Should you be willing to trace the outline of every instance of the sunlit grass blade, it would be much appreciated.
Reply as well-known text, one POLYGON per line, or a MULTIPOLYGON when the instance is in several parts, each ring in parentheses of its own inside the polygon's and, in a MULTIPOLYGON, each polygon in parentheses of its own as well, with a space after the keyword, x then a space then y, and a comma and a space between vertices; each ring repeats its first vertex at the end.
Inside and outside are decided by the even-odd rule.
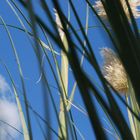
MULTIPOLYGON (((93 61, 94 65, 95 63, 94 68, 96 68, 96 70, 101 79, 102 84, 103 83, 105 90, 107 94, 107 96, 109 100, 109 102, 113 110, 115 109, 116 112, 115 112, 111 113, 114 115, 116 115, 113 117, 115 120, 115 117, 117 114, 115 113, 117 112, 120 113, 118 112, 122 113, 121 112, 117 104, 113 98, 113 97, 110 93, 109 95, 109 91, 105 83, 103 82, 105 82, 103 78, 102 77, 102 76, 98 67, 98 65, 94 56, 94 54, 90 46, 90 43, 87 42, 87 44, 89 47, 90 53, 92 54, 92 58, 94 62, 93 61)), ((116 117, 117 122, 119 119, 122 120, 124 121, 122 121, 123 125, 126 125, 128 130, 129 131, 130 131, 126 122, 122 114, 120 115, 120 119, 119 117, 116 117)), ((129 137, 123 129, 123 126, 119 125, 121 126, 117 125, 117 126, 121 128, 119 129, 121 132, 123 137, 129 137)), ((78 21, 78 17, 77 15, 77 21, 79 22, 79 26, 81 27, 82 30, 82 25, 81 24, 79 19, 78 21)), ((133 137, 130 133, 130 137, 132 138, 133 137)), ((86 38, 88 38, 84 35, 84 31, 83 34, 85 37, 86 38)), ((76 13, 75 11, 75 15, 76 17, 76 13)), ((72 7, 72 2, 71 5, 72 7)), ((74 10, 74 7, 73 8, 74 10)), ((88 42, 88 39, 87 40, 88 42)))
MULTIPOLYGON (((40 71, 41 69, 41 58, 42 54, 41 49, 39 46, 38 38, 38 34, 36 21, 34 15, 34 8, 32 4, 32 1, 30 0, 27 2, 29 3, 27 9, 28 7, 28 12, 32 27, 31 25, 31 27, 34 37, 34 46, 35 44, 34 48, 35 52, 39 52, 35 54, 37 55, 38 58, 39 68, 40 71)), ((45 113, 45 118, 50 121, 50 111, 49 104, 48 100, 49 102, 48 96, 49 98, 48 94, 46 94, 47 89, 45 85, 45 81, 44 74, 43 72, 43 78, 41 82, 42 83, 43 99, 44 107, 46 107, 45 111, 44 109, 45 113)), ((51 139, 52 138, 52 134, 50 130, 50 128, 49 130, 47 126, 46 125, 45 130, 47 135, 47 139, 51 139)))
POLYGON ((12 83, 13 90, 15 97, 18 109, 21 123, 23 132, 24 140, 30 140, 28 131, 25 119, 23 111, 20 100, 19 99, 18 93, 13 79, 10 72, 5 64, 4 65, 4 66, 7 72, 12 83))
MULTIPOLYGON (((9 27, 13 27, 22 31, 25 31, 27 35, 28 36, 27 32, 28 34, 28 32, 26 28, 25 28, 23 23, 20 18, 17 14, 16 12, 16 15, 22 26, 23 26, 24 30, 20 28, 16 28, 15 26, 11 26, 9 27)), ((39 39, 38 40, 41 46, 48 49, 49 51, 50 49, 44 42, 39 39)), ((24 15, 20 10, 16 4, 16 7, 20 12, 22 15, 22 16, 26 17, 24 15)), ((60 54, 56 52, 57 51, 51 50, 53 52, 58 55, 60 54)), ((29 33, 30 36, 34 37, 32 33, 29 33)), ((32 27, 30 23, 29 25, 32 27)), ((52 100, 54 99, 52 98, 51 98, 52 100)), ((14 12, 15 12, 15 11, 14 10, 14 12)), ((27 21, 27 20, 26 19, 26 21, 27 21)), ((49 91, 50 91, 50 90, 49 89, 49 91)), ((54 107, 55 107, 55 106, 54 105, 54 107)), ((56 110, 56 109, 55 108, 55 110, 56 110)))
MULTIPOLYGON (((139 115, 140 112, 139 111, 138 103, 137 102, 134 92, 131 82, 129 82, 129 94, 130 98, 129 96, 130 100, 130 103, 132 108, 137 115, 139 115)), ((135 132, 135 136, 136 140, 139 140, 140 136, 139 132, 140 130, 140 123, 133 115, 132 113, 131 115, 133 120, 133 124, 131 123, 129 123, 133 126, 134 124, 134 130, 132 132, 134 131, 135 132)))
MULTIPOLYGON (((136 140, 136 132, 134 122, 133 117, 131 113, 127 107, 128 116, 131 129, 133 135, 136 140)), ((127 103, 129 103, 130 105, 129 99, 130 98, 126 97, 127 103)))
MULTIPOLYGON (((68 70, 69 72, 68 68, 69 70, 68 64, 69 66, 68 61, 68 60, 64 52, 62 50, 61 53, 61 75, 63 75, 61 80, 60 78, 60 83, 62 84, 60 84, 62 88, 62 92, 64 97, 64 101, 65 100, 68 94, 68 70)), ((67 130, 68 132, 66 124, 67 122, 65 121, 67 121, 65 117, 66 117, 65 113, 64 104, 65 103, 66 107, 67 106, 67 102, 66 102, 63 103, 62 98, 61 96, 60 101, 60 115, 59 113, 60 120, 62 127, 62 131, 63 129, 65 139, 67 139, 67 130)), ((63 41, 65 45, 64 46, 66 47, 66 51, 68 48, 67 41, 65 37, 65 35, 63 41)))
MULTIPOLYGON (((71 66, 72 67, 74 71, 73 72, 77 80, 80 87, 79 88, 82 93, 83 97, 85 92, 87 95, 84 100, 87 100, 88 98, 88 102, 89 103, 85 102, 87 106, 90 104, 90 109, 92 108, 94 111, 94 116, 91 120, 92 124, 96 119, 96 121, 99 125, 98 125, 97 129, 93 129, 95 130, 97 138, 102 137, 104 135, 104 139, 105 137, 105 136, 103 132, 102 130, 101 132, 102 128, 100 128, 100 126, 100 122, 95 114, 95 111, 96 113, 94 106, 93 108, 93 104, 90 100, 90 95, 88 93, 88 88, 85 86, 88 85, 84 83, 80 83, 79 81, 80 81, 80 78, 82 82, 84 81, 87 82, 83 79, 81 79, 83 77, 84 78, 83 72, 80 70, 79 66, 79 62, 78 62, 76 54, 73 48, 73 46, 70 42, 70 37, 68 33, 66 28, 64 28, 65 33, 66 33, 69 44, 71 50, 68 58, 69 58, 71 66), (76 73, 77 72, 80 74, 76 75, 76 73), (99 127, 100 129, 100 133, 98 130, 99 127), (77 76, 79 75, 82 77, 77 76), (83 86, 84 84, 86 85, 84 86, 83 86), (100 134, 100 135, 99 137, 99 132, 100 134), (75 65, 76 67, 73 66, 75 65), (71 54, 71 58, 70 56, 71 54), (74 69, 75 67, 75 71, 74 69)), ((62 14, 58 6, 58 4, 55 0, 54 3, 56 7, 59 12, 59 14, 62 14)), ((61 19, 63 23, 63 25, 64 27, 65 25, 63 21, 62 18, 61 19)), ((91 114, 88 116, 90 117, 93 115, 91 114)), ((91 111, 92 112, 87 112, 89 113, 93 112, 91 111)), ((89 109, 88 106, 87 109, 89 109)), ((94 128, 94 126, 92 127, 94 128)))
MULTIPOLYGON (((45 25, 41 23, 44 28, 45 26, 45 25)), ((39 22, 41 22, 39 19, 38 17, 39 22)), ((48 31, 48 30, 49 29, 45 30, 48 31)), ((46 29, 45 27, 44 29, 46 29)), ((50 33, 49 31, 48 33, 50 33)), ((52 35, 51 33, 50 35, 52 35)), ((83 80, 82 79, 82 81, 83 81, 83 80)))
MULTIPOLYGON (((62 114, 64 113, 65 114, 66 123, 68 124, 65 126, 70 127, 70 133, 71 133, 71 135, 73 137, 75 136, 76 139, 76 132, 75 132, 75 128, 73 127, 73 125, 71 125, 71 122, 70 119, 73 121, 73 117, 72 117, 72 114, 70 110, 68 113, 66 109, 66 103, 67 101, 64 99, 69 98, 67 97, 67 94, 65 90, 65 84, 66 82, 63 82, 63 75, 62 76, 63 72, 62 73, 57 63, 57 61, 55 57, 54 53, 52 53, 53 54, 54 61, 56 65, 57 73, 58 73, 59 80, 60 81, 59 83, 62 90, 61 91, 62 91, 62 93, 60 92, 61 94, 60 95, 61 95, 61 100, 60 100, 61 101, 60 104, 62 104, 60 106, 63 105, 63 110, 65 111, 62 114), (74 136, 73 136, 73 131, 74 131, 74 136), (69 115, 70 115, 70 118, 69 118, 69 115), (73 131, 72 131, 72 128, 73 128, 73 131)), ((62 44, 64 44, 64 48, 66 50, 65 45, 67 45, 67 43, 66 42, 63 43, 63 40, 65 40, 65 39, 62 39, 65 38, 65 34, 63 38, 61 35, 63 35, 63 33, 61 31, 60 37, 62 41, 62 44)), ((42 1, 42 6, 43 8, 46 9, 45 11, 47 11, 48 8, 46 7, 46 5, 45 5, 45 1, 42 1)), ((67 65, 68 66, 68 62, 65 63, 65 62, 64 62, 66 60, 62 59, 62 62, 63 62, 66 64, 65 66, 67 65), (64 61, 63 61, 64 60, 64 61)), ((62 52, 62 55, 61 56, 65 56, 66 59, 67 59, 64 52, 63 52, 63 50, 61 52, 62 52)), ((67 71, 68 72, 67 66, 66 68, 62 68, 62 69, 66 69, 64 71, 67 71)), ((59 20, 59 18, 57 17, 57 20, 59 20)), ((47 38, 48 42, 50 41, 47 38)), ((49 42, 50 46, 52 45, 49 42)), ((56 23, 55 23, 55 26, 56 26, 56 23)), ((65 67, 62 65, 62 67, 65 67)), ((58 21, 59 23, 60 21, 58 21)), ((58 29, 60 31, 60 29, 58 29)), ((62 110, 60 109, 60 110, 62 110)), ((60 117, 60 118, 62 118, 60 117)), ((58 27, 57 27, 58 28, 58 27)), ((52 47, 51 47, 52 48, 52 47)), ((63 127, 63 126, 62 126, 63 127)))
MULTIPOLYGON (((90 81, 86 74, 83 71, 80 66, 79 60, 78 60, 76 52, 74 48, 75 47, 69 32, 68 31, 66 27, 67 23, 67 21, 60 8, 58 5, 57 1, 53 0, 55 7, 57 10, 63 25, 66 36, 68 41, 68 45, 70 46, 70 50, 67 54, 65 47, 58 36, 52 33, 49 29, 47 25, 37 16, 35 16, 36 18, 37 23, 39 23, 49 35, 54 42, 58 45, 59 45, 59 48, 63 49, 67 56, 72 69, 73 73, 75 77, 82 96, 88 111, 90 119, 91 119, 91 123, 96 133, 95 134, 97 138, 101 137, 105 139, 105 135, 101 127, 101 125, 98 116, 94 107, 94 104, 91 99, 92 96, 89 91, 93 91, 92 92, 100 104, 102 104, 105 109, 115 124, 116 127, 120 133, 121 137, 124 139, 133 139, 133 137, 124 117, 123 118, 122 112, 117 103, 113 97, 107 85, 108 84, 103 77, 94 56, 94 53, 90 44, 91 43, 87 43, 88 49, 90 49, 86 52, 85 50, 85 53, 88 57, 88 59, 90 63, 96 71, 102 83, 108 99, 110 106, 108 106, 100 95, 100 92, 96 89, 96 85, 90 81), (97 123, 96 127, 94 127, 95 122, 97 122, 97 123), (94 117, 92 114, 94 111, 94 117), (124 131, 124 127, 126 128, 124 131)), ((78 16, 77 17, 76 12, 73 6, 73 9, 74 13, 79 25, 82 32, 82 34, 86 39, 87 42, 89 42, 87 37, 84 32, 84 30, 78 16)), ((50 19, 50 23, 55 26, 52 19, 51 21, 50 19)), ((48 14, 49 13, 46 9, 46 13, 48 14)), ((115 45, 118 44, 115 41, 115 45)), ((82 45, 81 43, 81 47, 85 47, 82 45)), ((80 37, 79 40, 81 42, 80 37)), ((119 44, 118 47, 120 47, 119 44)))
MULTIPOLYGON (((67 57, 63 51, 61 51, 61 76, 59 76, 60 85, 62 89, 62 96, 64 97, 60 97, 60 111, 59 116, 62 129, 64 135, 64 139, 67 139, 68 130, 66 116, 66 111, 68 110, 65 110, 64 103, 66 107, 67 106, 67 102, 65 102, 68 95, 68 78, 69 66, 67 57)), ((62 25, 58 14, 56 10, 55 12, 56 20, 56 25, 57 23, 59 33, 62 41, 64 44, 66 50, 68 51, 68 45, 64 32, 59 28, 62 28, 62 25)))
MULTIPOLYGON (((30 37, 32 37, 30 36, 34 37, 33 34, 28 31, 25 26, 23 22, 18 14, 14 8, 10 3, 9 0, 6 0, 7 3, 10 7, 14 13, 17 18, 17 19, 20 23, 23 28, 22 30, 21 28, 14 26, 10 26, 9 24, 9 26, 14 28, 17 29, 18 29, 25 32, 31 44, 32 42, 30 37)), ((32 27, 30 23, 29 25, 29 23, 24 15, 18 6, 16 4, 16 7, 18 10, 22 15, 29 26, 32 27)), ((40 41, 41 45, 50 51, 50 49, 43 41, 38 38, 38 41, 40 41)), ((58 55, 60 54, 54 50, 51 51, 55 51, 53 52, 58 55)))
POLYGON ((136 99, 139 105, 140 101, 139 93, 140 91, 139 87, 140 71, 140 64, 139 62, 140 58, 139 54, 140 50, 136 37, 130 26, 129 22, 121 5, 120 1, 115 1, 113 0, 113 4, 112 4, 107 0, 104 2, 102 1, 105 7, 106 12, 108 16, 110 22, 112 26, 113 32, 115 33, 117 44, 119 45, 115 46, 121 59, 128 74, 132 83, 136 95, 136 99), (119 15, 117 11, 117 10, 119 10, 119 15), (123 39, 125 36, 125 40, 123 39), (113 18, 116 17, 115 19, 113 18), (126 48, 127 45, 127 50, 126 48))
MULTIPOLYGON (((87 3, 86 10, 86 21, 85 30, 87 36, 88 30, 89 16, 89 7, 87 3)), ((71 92, 70 95, 69 99, 71 103, 73 100, 74 96, 77 85, 77 82, 75 81, 71 92)), ((81 64, 81 68, 84 60, 85 51, 84 53, 84 50, 81 58, 81 63, 80 61, 81 64)), ((68 110, 70 110, 71 106, 70 102, 69 104, 68 102, 67 109, 68 110)), ((86 46, 86 41, 84 41, 84 46, 86 46)))
POLYGON ((29 135, 30 139, 32 140, 31 137, 32 137, 32 133, 30 121, 29 113, 27 105, 27 101, 26 103, 27 99, 26 92, 25 88, 24 79, 21 66, 20 61, 18 55, 18 54, 14 45, 14 43, 12 39, 12 37, 7 27, 5 22, 4 21, 2 17, 0 17, 1 20, 4 25, 4 27, 6 31, 10 41, 11 45, 12 48, 16 59, 16 63, 17 63, 20 76, 22 85, 22 89, 24 94, 25 104, 26 113, 27 119, 27 125, 28 123, 27 127, 28 125, 29 135))
MULTIPOLYGON (((27 31, 27 28, 26 30, 20 27, 8 24, 5 25, 8 27, 10 27, 20 31, 25 32, 30 36, 33 37, 33 34, 31 32, 27 31)), ((46 48, 48 50, 53 52, 57 55, 60 55, 60 53, 59 53, 53 49, 51 50, 48 45, 45 44, 42 40, 38 39, 39 42, 41 43, 42 47, 46 48)), ((3 25, 4 26, 2 23, 0 25, 3 25)))
MULTIPOLYGON (((32 27, 35 38, 37 38, 37 33, 35 31, 35 24, 33 12, 32 6, 31 1, 29 6, 31 7, 29 9, 30 17, 32 20, 33 27, 32 27), (33 24, 33 22, 34 22, 34 23, 33 24)), ((36 46, 38 46, 38 42, 36 41, 35 40, 36 46)), ((61 127, 62 127, 62 126, 61 125, 61 127)))

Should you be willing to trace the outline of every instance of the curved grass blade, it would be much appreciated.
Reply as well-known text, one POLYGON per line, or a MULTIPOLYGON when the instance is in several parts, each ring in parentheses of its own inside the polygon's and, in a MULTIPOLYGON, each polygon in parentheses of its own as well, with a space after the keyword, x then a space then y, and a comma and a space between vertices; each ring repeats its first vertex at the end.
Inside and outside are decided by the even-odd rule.
MULTIPOLYGON (((25 26, 21 19, 18 15, 18 14, 14 8, 10 3, 9 0, 6 0, 7 3, 10 7, 14 13, 20 23, 23 28, 24 29, 18 28, 16 29, 19 29, 23 31, 25 31, 26 34, 31 44, 32 44, 30 37, 31 36, 33 36, 33 34, 28 31, 25 26), (30 36, 29 37, 29 35, 30 35, 30 36)), ((43 46, 50 51, 50 49, 43 41, 38 38, 38 39, 43 46)), ((31 27, 31 24, 28 23, 27 20, 22 12, 20 12, 21 11, 16 4, 16 8, 17 8, 20 13, 22 13, 22 17, 23 15, 25 19, 29 26, 30 25, 31 27)), ((58 55, 60 54, 54 50, 53 51, 58 55)), ((14 28, 16 28, 15 25, 14 28)), ((13 26, 12 25, 12 27, 13 27, 13 26)))
MULTIPOLYGON (((65 103, 65 106, 67 106, 66 98, 68 95, 68 71, 69 67, 68 69, 69 66, 67 58, 64 52, 62 50, 61 52, 61 76, 62 78, 60 80, 60 85, 62 89, 62 92, 63 96, 64 97, 60 97, 60 110, 59 115, 60 121, 62 128, 63 133, 64 135, 64 139, 67 139, 68 135, 67 137, 68 133, 68 129, 67 124, 65 111, 64 106, 65 103), (61 98, 64 98, 64 102, 63 103, 63 99, 61 98)), ((56 22, 58 27, 58 29, 61 39, 64 44, 66 50, 68 51, 68 45, 64 32, 59 28, 62 27, 59 17, 59 14, 58 16, 57 11, 55 11, 56 18, 56 22)))
MULTIPOLYGON (((53 59, 56 67, 57 75, 58 73, 59 82, 62 78, 60 77, 62 77, 58 63, 56 58, 56 54, 52 51, 52 53, 53 59)), ((47 41, 51 50, 53 50, 53 48, 52 44, 46 34, 43 29, 42 30, 47 41)), ((73 120, 72 118, 71 111, 69 111, 70 115, 70 119, 73 120)), ((75 128, 73 128, 75 136, 75 140, 76 138, 77 140, 76 136, 77 137, 75 132, 75 128)), ((60 96, 62 94, 61 91, 60 87, 58 90, 59 90, 60 96)), ((67 98, 66 102, 68 103, 68 98, 66 95, 66 100, 67 98)), ((59 84, 57 81, 58 85, 57 83, 58 87, 59 87, 58 83, 59 84)), ((62 81, 62 85, 63 87, 63 83, 62 81)), ((56 79, 56 78, 55 77, 55 79, 56 79)), ((65 91, 65 90, 64 89, 64 91, 65 91)))
MULTIPOLYGON (((58 74, 60 81, 63 81, 61 82, 62 84, 61 83, 63 90, 64 88, 64 93, 67 98, 64 86, 63 79, 61 75, 61 72, 59 70, 58 64, 56 65, 57 67, 58 74)), ((64 106, 64 108, 66 115, 66 119, 68 116, 68 120, 67 118, 68 121, 68 124, 70 124, 70 123, 69 118, 68 114, 67 116, 67 111, 64 103, 63 102, 64 106)), ((42 5, 46 10, 47 12, 47 7, 45 5, 45 1, 42 1, 42 5)), ((72 129, 71 124, 70 126, 70 130, 72 134, 71 136, 73 137, 72 129)), ((70 110, 70 116, 72 120, 72 115, 70 110)), ((66 51, 65 47, 65 43, 64 46, 64 48, 66 51)), ((63 94, 62 97, 63 101, 64 99, 63 98, 63 94)), ((61 36, 60 37, 62 40, 61 36)), ((63 45, 63 40, 62 43, 63 45)), ((51 16, 50 15, 50 17, 51 17, 51 16)), ((62 49, 62 51, 63 51, 63 50, 62 49)), ((55 60, 55 62, 56 62, 56 61, 55 60)), ((75 132, 75 131, 74 130, 74 132, 75 132)), ((76 136, 76 135, 75 134, 75 136, 76 136)))
POLYGON ((12 85, 15 97, 18 109, 20 117, 20 119, 22 126, 23 132, 24 140, 30 140, 28 131, 25 119, 21 104, 18 96, 16 87, 13 79, 10 72, 5 64, 3 63, 4 66, 9 76, 10 80, 12 83, 12 85))
MULTIPOLYGON (((70 94, 69 101, 72 102, 74 97, 75 92, 77 84, 77 82, 75 82, 73 86, 72 90, 70 94)), ((89 12, 89 8, 87 4, 86 8, 87 6, 86 11, 86 23, 85 28, 86 30, 85 31, 87 36, 88 30, 88 24, 89 12)), ((81 66, 82 66, 84 59, 85 52, 83 50, 83 52, 81 59, 81 63, 80 61, 81 66)), ((70 110, 71 106, 72 105, 68 103, 67 108, 67 110, 70 110)), ((84 46, 86 46, 86 42, 84 40, 84 46)))
MULTIPOLYGON (((41 23, 43 27, 44 28, 45 28, 45 29, 49 34, 50 35, 54 38, 52 39, 56 40, 56 43, 57 41, 58 40, 54 37, 56 36, 53 36, 53 35, 49 30, 49 29, 44 26, 46 25, 43 24, 39 18, 37 18, 37 21, 41 23)), ((73 52, 75 51, 73 50, 72 50, 73 52)), ((72 62, 71 65, 73 65, 72 62)), ((59 43, 58 42, 58 44, 59 44, 59 43)), ((73 45, 73 44, 72 43, 72 45, 73 45)), ((71 60, 71 59, 70 58, 70 60, 71 60)), ((76 74, 75 73, 75 75, 76 75, 76 74)), ((131 134, 131 133, 130 132, 130 134, 131 134)))
POLYGON ((127 18, 123 9, 121 5, 120 1, 117 0, 112 2, 114 4, 110 4, 109 0, 105 0, 104 2, 102 1, 105 7, 104 7, 108 16, 109 20, 111 24, 117 40, 118 46, 114 46, 118 48, 118 53, 121 59, 128 74, 132 83, 137 99, 138 104, 140 104, 140 99, 139 94, 140 90, 139 87, 140 71, 140 55, 139 57, 140 49, 137 40, 131 28, 127 18), (123 39, 125 36, 125 40, 123 39), (119 14, 118 12, 119 9, 119 14), (126 48, 127 45, 127 50, 126 48), (115 16, 115 20, 114 18, 115 16))
MULTIPOLYGON (((46 48, 50 50, 50 48, 42 41, 38 39, 38 41, 39 41, 41 46, 46 48)), ((16 14, 14 10, 14 14, 15 13, 18 18, 18 19, 23 27, 25 32, 27 33, 27 31, 25 27, 22 25, 24 25, 20 18, 17 14, 17 12, 16 14)), ((50 51, 53 51, 55 54, 59 55, 56 51, 52 50, 50 51)), ((19 11, 20 10, 17 5, 16 4, 16 9, 17 7, 19 11)), ((25 17, 23 13, 20 11, 20 14, 21 12, 24 17, 25 17)), ((34 36, 32 35, 34 34, 30 33, 31 36, 34 36)), ((51 99, 53 100, 52 97, 51 99)), ((31 25, 30 24, 30 26, 31 26, 31 25)))
POLYGON ((85 103, 88 111, 89 115, 92 125, 93 129, 96 133, 94 134, 98 137, 96 138, 102 138, 106 139, 106 137, 100 126, 101 126, 100 122, 97 116, 96 111, 92 102, 90 99, 89 91, 87 85, 88 84, 84 82, 86 82, 85 79, 81 79, 86 77, 83 76, 83 73, 80 68, 78 60, 74 49, 73 46, 70 41, 71 39, 65 26, 64 22, 62 20, 62 13, 58 5, 59 5, 56 0, 52 1, 54 2, 55 7, 57 10, 60 16, 60 18, 64 28, 64 30, 66 34, 70 48, 70 53, 69 51, 68 57, 70 61, 69 61, 74 71, 73 72, 77 80, 79 83, 78 83, 80 87, 79 88, 81 92, 82 93, 83 93, 82 95, 84 98, 85 103), (95 119, 98 126, 97 125, 95 130, 94 127, 95 128, 94 124, 93 126, 95 119), (93 111, 94 112, 94 116, 90 113, 93 111), (79 81, 81 80, 84 83, 81 83, 79 81), (100 127, 100 133, 99 131, 98 127, 99 129, 100 127), (78 74, 75 73, 79 72, 78 73, 78 74), (86 94, 86 95, 84 94, 85 92, 86 94), (88 99, 88 103, 87 101, 88 99))
MULTIPOLYGON (((115 110, 117 111, 112 113, 116 114, 116 112, 120 112, 121 113, 121 112, 117 104, 116 105, 114 98, 113 100, 113 95, 112 97, 110 93, 109 95, 109 91, 107 87, 104 83, 101 72, 100 71, 98 67, 98 65, 96 61, 92 62, 95 64, 94 67, 94 69, 95 67, 98 74, 101 79, 101 83, 102 82, 107 94, 107 96, 109 100, 111 107, 115 109, 113 110, 115 110)), ((94 56, 94 52, 93 54, 92 49, 89 42, 88 41, 88 40, 83 30, 83 35, 85 38, 87 42, 87 46, 89 46, 89 49, 91 53, 93 61, 94 60, 96 60, 94 56)), ((78 15, 77 15, 73 5, 71 1, 70 0, 71 4, 72 8, 73 8, 73 12, 74 12, 77 19, 77 21, 79 24, 79 25, 81 28, 82 30, 82 25, 79 19, 78 15)), ((120 118, 119 118, 115 118, 119 120, 120 119, 120 120, 123 119, 123 121, 121 122, 125 123, 122 125, 126 125, 128 129, 126 130, 130 131, 127 124, 126 123, 126 122, 123 116, 121 115, 120 118)), ((122 126, 121 125, 119 126, 122 133, 122 136, 128 137, 126 132, 124 131, 122 126)), ((133 139, 133 137, 130 133, 130 137, 132 137, 133 139)))
POLYGON ((10 41, 12 49, 13 49, 15 57, 16 57, 16 60, 18 67, 19 72, 22 85, 23 93, 24 93, 25 105, 26 113, 27 117, 27 121, 29 132, 29 134, 30 140, 32 140, 32 132, 31 128, 30 119, 28 108, 26 102, 27 99, 25 87, 23 75, 20 62, 18 55, 18 54, 14 45, 14 43, 12 39, 11 35, 7 27, 5 22, 4 21, 2 17, 0 17, 0 19, 4 25, 4 27, 6 31, 10 41))

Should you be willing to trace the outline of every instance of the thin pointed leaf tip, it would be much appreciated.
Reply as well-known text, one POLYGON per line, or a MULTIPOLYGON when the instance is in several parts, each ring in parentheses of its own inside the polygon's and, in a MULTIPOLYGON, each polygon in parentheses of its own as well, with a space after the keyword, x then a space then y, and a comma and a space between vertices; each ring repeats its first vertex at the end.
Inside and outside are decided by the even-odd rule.
POLYGON ((101 51, 100 51, 103 58, 104 64, 103 63, 103 68, 102 70, 105 78, 112 86, 118 93, 122 94, 126 94, 128 91, 128 82, 126 72, 121 62, 118 57, 112 49, 106 48, 102 48, 101 51))
MULTIPOLYGON (((138 8, 140 5, 140 0, 128 0, 129 3, 133 14, 136 19, 140 17, 140 9, 138 8)), ((99 16, 103 19, 107 19, 107 16, 102 3, 100 0, 96 1, 95 0, 95 5, 93 6, 97 12, 99 16)), ((129 19, 130 19, 130 17, 127 5, 125 1, 126 0, 121 0, 122 5, 126 14, 129 19)))
POLYGON ((54 9, 55 19, 56 24, 58 29, 59 34, 61 38, 61 40, 63 40, 64 34, 62 25, 58 14, 56 10, 57 9, 54 9))

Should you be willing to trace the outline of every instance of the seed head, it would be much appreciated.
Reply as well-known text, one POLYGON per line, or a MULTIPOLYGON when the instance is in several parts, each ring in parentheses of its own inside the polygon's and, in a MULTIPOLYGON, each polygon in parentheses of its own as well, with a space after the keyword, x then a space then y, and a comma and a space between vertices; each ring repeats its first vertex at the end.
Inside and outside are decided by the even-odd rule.
POLYGON ((105 78, 112 86, 117 92, 118 90, 118 93, 122 94, 126 94, 128 90, 128 82, 126 72, 121 62, 118 57, 113 51, 114 50, 112 50, 108 48, 102 48, 101 51, 101 55, 103 56, 104 62, 103 67, 103 71, 102 69, 105 78))
MULTIPOLYGON (((128 0, 129 3, 133 14, 135 18, 139 18, 140 16, 140 10, 138 8, 140 5, 140 1, 138 0, 128 0)), ((100 17, 104 19, 107 19, 107 16, 101 1, 99 0, 98 0, 94 3, 96 4, 93 6, 97 12, 100 17)), ((126 0, 121 0, 121 3, 128 18, 130 19, 130 17, 127 5, 125 1, 126 0)))

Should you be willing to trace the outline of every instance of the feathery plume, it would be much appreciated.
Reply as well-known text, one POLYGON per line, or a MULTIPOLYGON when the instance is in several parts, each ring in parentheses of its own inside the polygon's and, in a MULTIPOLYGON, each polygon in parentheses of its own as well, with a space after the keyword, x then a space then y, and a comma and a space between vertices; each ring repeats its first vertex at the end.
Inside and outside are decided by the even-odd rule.
MULTIPOLYGON (((140 5, 140 1, 138 0, 128 0, 129 3, 133 14, 135 18, 139 18, 140 16, 140 10, 138 8, 140 5)), ((94 6, 93 6, 97 12, 100 17, 104 19, 107 19, 107 16, 101 1, 99 0, 97 1, 96 1, 94 6)), ((122 5, 126 14, 129 19, 130 19, 130 17, 127 5, 125 1, 126 0, 121 0, 122 5)))
POLYGON ((115 90, 122 94, 126 94, 128 90, 128 82, 126 72, 121 62, 118 57, 113 51, 114 50, 112 50, 108 48, 102 48, 101 51, 101 55, 102 55, 104 60, 103 69, 103 73, 105 78, 112 86, 115 90))

